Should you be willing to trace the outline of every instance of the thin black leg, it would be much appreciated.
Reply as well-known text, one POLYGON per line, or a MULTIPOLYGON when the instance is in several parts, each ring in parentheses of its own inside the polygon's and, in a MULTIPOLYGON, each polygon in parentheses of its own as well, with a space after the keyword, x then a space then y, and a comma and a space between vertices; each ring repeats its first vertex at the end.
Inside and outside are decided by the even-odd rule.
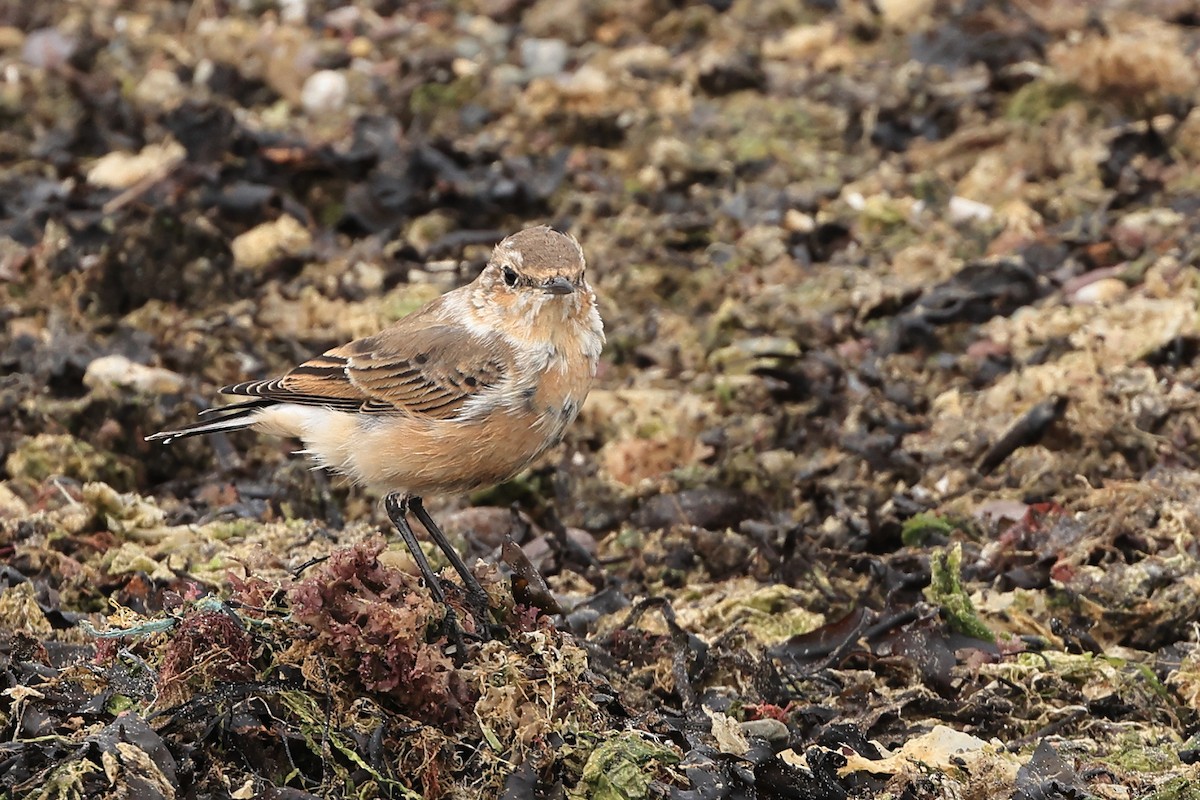
POLYGON ((443 623, 447 636, 456 647, 459 658, 465 657, 465 648, 455 612, 446 600, 445 594, 440 582, 423 552, 406 516, 411 504, 411 499, 397 493, 390 493, 385 498, 384 505, 389 518, 404 540, 434 600, 446 610, 443 623))
POLYGON ((411 504, 411 500, 397 493, 391 493, 385 497, 385 508, 390 520, 400 533, 412 555, 433 598, 442 605, 447 605, 445 595, 440 582, 423 552, 406 516, 411 504))
POLYGON ((437 546, 443 551, 453 567, 463 581, 476 616, 476 621, 481 624, 480 634, 486 638, 490 637, 489 628, 489 597, 450 542, 425 509, 421 497, 411 497, 408 506, 426 529, 437 546))

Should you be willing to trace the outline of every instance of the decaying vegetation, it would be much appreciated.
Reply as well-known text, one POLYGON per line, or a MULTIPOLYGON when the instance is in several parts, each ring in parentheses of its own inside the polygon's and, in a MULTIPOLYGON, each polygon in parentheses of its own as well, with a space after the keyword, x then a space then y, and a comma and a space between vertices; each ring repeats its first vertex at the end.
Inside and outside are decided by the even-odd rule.
POLYGON ((1040 1, 470 0, 464 2, 50 3, 0 5, 0 685, 0 786, 9 798, 483 797, 521 798, 1196 797, 1200 679, 1200 475, 1196 472, 1200 367, 1199 5, 1189 0, 1040 1), (491 595, 500 637, 448 653, 434 607, 373 498, 309 467, 286 443, 241 433, 160 448, 143 435, 193 417, 224 383, 280 371, 305 356, 375 329, 473 275, 500 236, 545 221, 581 239, 609 333, 598 385, 564 444, 512 483, 433 507, 491 595))

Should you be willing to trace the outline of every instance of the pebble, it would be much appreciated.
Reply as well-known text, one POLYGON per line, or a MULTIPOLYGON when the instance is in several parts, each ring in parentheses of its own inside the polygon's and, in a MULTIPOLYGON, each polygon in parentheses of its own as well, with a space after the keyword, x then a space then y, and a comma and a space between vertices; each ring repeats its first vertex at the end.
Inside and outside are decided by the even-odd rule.
POLYGON ((876 0, 876 6, 886 25, 897 30, 904 31, 912 30, 928 17, 934 4, 932 0, 876 0))
POLYGON ((972 200, 961 196, 956 195, 950 198, 948 205, 948 214, 950 221, 956 223, 970 221, 987 221, 992 217, 994 212, 991 206, 984 203, 972 200))
POLYGON ((573 73, 561 79, 560 87, 563 94, 575 98, 595 97, 606 94, 612 90, 612 82, 604 72, 594 66, 584 66, 573 73))
POLYGON ((11 26, 0 25, 0 51, 9 50, 14 50, 21 48, 26 38, 24 32, 18 28, 11 26))
POLYGON ((361 59, 369 58, 375 50, 375 46, 369 38, 364 36, 355 36, 347 46, 347 52, 352 58, 361 59))
POLYGON ((83 379, 84 385, 92 389, 99 389, 116 386, 132 389, 140 393, 157 395, 166 394, 177 394, 184 390, 186 382, 183 376, 164 368, 152 367, 134 362, 122 355, 113 354, 96 358, 88 364, 83 379))
POLYGON ((506 46, 511 34, 510 28, 485 16, 473 16, 467 20, 463 27, 463 31, 470 36, 479 40, 491 48, 501 48, 506 46))
POLYGON ((386 277, 384 269, 379 265, 370 261, 358 260, 349 265, 341 274, 338 279, 339 288, 345 297, 359 302, 369 296, 379 295, 382 291, 386 277))
POLYGON ((744 736, 764 739, 773 743, 782 743, 787 741, 790 735, 787 725, 781 721, 773 718, 765 718, 739 723, 744 736))
POLYGON ((639 71, 662 70, 669 68, 672 63, 672 56, 668 49, 659 45, 645 44, 640 44, 616 50, 612 55, 611 64, 613 68, 628 71, 639 71))
POLYGON ((520 43, 520 50, 522 63, 529 78, 548 77, 560 74, 564 69, 569 57, 569 49, 567 43, 560 39, 553 39, 527 38, 520 43))
POLYGON ((186 150, 178 142, 166 141, 147 145, 137 154, 120 151, 111 152, 97 159, 87 171, 87 183, 110 189, 125 189, 156 176, 165 176, 186 157, 186 150))
POLYGON ((834 43, 838 35, 837 26, 832 22, 825 22, 815 25, 804 25, 791 28, 775 39, 768 39, 763 45, 763 57, 770 59, 805 61, 814 61, 834 43))
POLYGON ((1080 305, 1089 305, 1106 304, 1119 298, 1127 293, 1128 287, 1125 282, 1117 278, 1102 278, 1081 287, 1070 296, 1070 303, 1080 305))
POLYGON ((519 86, 523 83, 524 73, 520 68, 512 64, 499 64, 492 69, 488 78, 489 85, 498 90, 504 89, 508 87, 519 86))
POLYGON ((319 70, 306 78, 301 91, 301 104, 307 113, 314 116, 337 112, 345 106, 349 92, 349 82, 342 72, 334 70, 319 70))
POLYGON ((165 110, 177 106, 184 98, 186 93, 182 82, 176 73, 170 69, 156 68, 148 71, 134 89, 134 98, 138 104, 148 109, 160 109, 165 110))
POLYGON ((77 41, 54 28, 43 28, 30 32, 25 38, 21 55, 23 60, 32 67, 44 69, 52 69, 60 67, 67 62, 76 49, 77 41))
POLYGON ((810 233, 816 229, 816 222, 813 216, 795 208, 786 210, 783 220, 783 227, 788 231, 805 234, 810 233))
POLYGON ((13 520, 25 517, 30 514, 29 506, 14 492, 3 481, 0 485, 0 519, 13 520))
POLYGON ((800 348, 792 338, 781 336, 768 336, 764 335, 741 338, 726 346, 713 351, 708 358, 708 365, 715 370, 719 370, 725 374, 746 374, 764 358, 774 358, 781 355, 790 356, 800 355, 800 348))
POLYGON ((291 24, 302 24, 306 22, 308 14, 308 7, 307 0, 278 0, 278 5, 282 21, 291 24))
POLYGON ((283 257, 300 255, 312 245, 312 235, 298 220, 288 215, 284 215, 273 221, 263 223, 237 236, 231 243, 235 266, 242 269, 255 270, 263 269, 283 257))
POLYGON ((531 6, 523 12, 521 22, 523 29, 531 35, 546 37, 553 36, 580 43, 589 38, 589 9, 585 0, 536 0, 531 6))

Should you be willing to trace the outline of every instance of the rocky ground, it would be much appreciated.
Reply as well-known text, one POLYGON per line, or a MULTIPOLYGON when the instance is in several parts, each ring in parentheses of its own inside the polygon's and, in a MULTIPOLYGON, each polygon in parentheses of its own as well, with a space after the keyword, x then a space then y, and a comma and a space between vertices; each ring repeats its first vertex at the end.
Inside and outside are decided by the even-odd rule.
POLYGON ((1200 4, 1192 0, 807 0, 465 0, 461 2, 0 3, 0 348, 0 796, 16 798, 793 798, 1199 798, 1200 475, 1196 474, 1200 367, 1200 4), (373 497, 293 456, 294 444, 243 433, 158 446, 142 438, 212 405, 219 385, 279 373, 306 356, 374 330, 476 274, 499 237, 540 222, 574 232, 586 251, 609 337, 596 388, 563 445, 497 490, 429 504, 490 591, 499 637, 448 653, 434 606, 373 497))

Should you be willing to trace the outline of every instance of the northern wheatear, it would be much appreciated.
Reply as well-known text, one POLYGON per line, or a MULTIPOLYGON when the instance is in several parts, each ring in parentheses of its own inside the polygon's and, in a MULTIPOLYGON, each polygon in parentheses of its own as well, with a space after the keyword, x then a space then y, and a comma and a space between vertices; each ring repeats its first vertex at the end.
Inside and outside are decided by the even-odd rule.
POLYGON ((146 439, 168 443, 177 438, 245 428, 301 439, 310 458, 358 483, 386 493, 385 509, 407 544, 434 598, 445 606, 445 595, 406 518, 411 509, 462 578, 485 637, 487 595, 422 505, 422 495, 470 492, 511 478, 559 440, 578 413, 592 383, 605 339, 594 293, 585 279, 585 259, 577 240, 547 227, 535 227, 511 235, 496 246, 487 265, 472 283, 446 293, 377 334, 331 349, 277 378, 245 382, 222 388, 220 392, 254 399, 202 412, 207 418, 189 426, 153 434, 146 439))

